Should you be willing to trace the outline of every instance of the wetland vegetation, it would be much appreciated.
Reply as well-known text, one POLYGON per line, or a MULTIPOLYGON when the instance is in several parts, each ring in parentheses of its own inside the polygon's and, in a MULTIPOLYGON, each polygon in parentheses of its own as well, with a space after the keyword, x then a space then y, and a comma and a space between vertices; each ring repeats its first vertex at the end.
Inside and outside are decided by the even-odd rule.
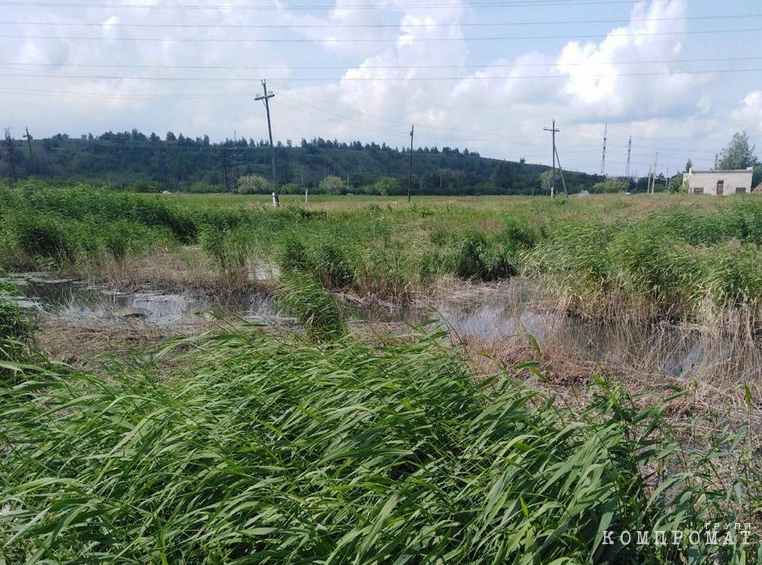
MULTIPOLYGON (((41 271, 126 290, 202 291, 214 296, 251 291, 269 298, 298 325, 278 328, 218 312, 201 329, 116 351, 113 342, 86 364, 64 363, 44 347, 45 319, 38 333, 12 299, 13 287, 2 290, 0 327, 0 562, 101 563, 675 563, 750 562, 762 555, 755 535, 748 546, 604 544, 603 531, 686 530, 706 524, 750 524, 756 532, 762 522, 758 350, 762 309, 762 201, 758 197, 717 199, 673 195, 584 197, 553 201, 535 198, 416 198, 411 205, 396 198, 283 198, 280 210, 258 196, 154 195, 118 193, 84 185, 62 188, 31 181, 0 189, 0 266, 7 272, 41 271), (395 318, 392 314, 470 290, 516 306, 515 318, 486 319, 492 333, 485 337, 461 324, 448 333, 420 316, 395 318), (667 354, 686 335, 702 335, 701 348, 719 351, 706 363, 723 364, 722 378, 649 373, 645 359, 659 347, 667 354), (568 341, 525 335, 540 315, 542 331, 560 322, 579 335, 586 323, 633 346, 614 363, 611 356, 588 359, 568 341)), ((151 325, 149 319, 126 327, 131 334, 151 325)), ((68 321, 60 332, 76 334, 76 323, 68 321)))

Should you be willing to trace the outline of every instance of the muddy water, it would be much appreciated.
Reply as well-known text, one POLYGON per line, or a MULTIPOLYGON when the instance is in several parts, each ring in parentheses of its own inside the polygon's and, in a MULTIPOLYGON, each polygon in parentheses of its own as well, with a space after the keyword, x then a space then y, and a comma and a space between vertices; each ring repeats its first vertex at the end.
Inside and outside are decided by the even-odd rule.
POLYGON ((458 296, 435 302, 434 307, 413 309, 403 315, 408 322, 418 323, 427 318, 437 318, 456 335, 474 337, 488 342, 530 334, 545 348, 560 347, 601 363, 623 365, 649 374, 660 373, 682 378, 728 378, 745 381, 758 381, 762 379, 762 343, 748 340, 733 340, 711 331, 702 332, 665 323, 653 325, 628 322, 598 322, 568 315, 564 310, 555 307, 537 282, 524 279, 514 279, 506 283, 475 288, 458 296))
MULTIPOLYGON (((364 318, 388 321, 393 320, 416 324, 432 319, 460 337, 470 336, 489 342, 531 333, 544 348, 563 347, 603 363, 617 363, 652 373, 657 372, 685 378, 716 378, 720 375, 742 380, 762 380, 762 344, 745 341, 737 341, 667 325, 647 325, 627 323, 603 324, 568 316, 562 311, 552 308, 537 282, 524 279, 514 279, 500 284, 475 286, 393 314, 384 311, 360 312, 364 318)), ((7 280, 18 290, 18 305, 72 321, 97 320, 115 324, 137 318, 156 325, 171 325, 209 314, 234 315, 250 321, 267 324, 283 320, 271 296, 259 293, 240 293, 221 296, 198 292, 166 293, 148 290, 125 293, 75 280, 50 278, 39 274, 25 274, 7 280)))
POLYGON ((38 274, 27 274, 4 280, 14 286, 18 294, 15 300, 22 308, 41 311, 71 321, 98 320, 117 324, 127 319, 141 319, 151 324, 166 325, 210 314, 230 314, 241 317, 249 321, 265 322, 275 317, 277 313, 271 297, 261 293, 240 293, 217 295, 208 293, 184 291, 180 293, 170 293, 147 290, 134 292, 119 292, 107 287, 69 279, 57 279, 38 274))

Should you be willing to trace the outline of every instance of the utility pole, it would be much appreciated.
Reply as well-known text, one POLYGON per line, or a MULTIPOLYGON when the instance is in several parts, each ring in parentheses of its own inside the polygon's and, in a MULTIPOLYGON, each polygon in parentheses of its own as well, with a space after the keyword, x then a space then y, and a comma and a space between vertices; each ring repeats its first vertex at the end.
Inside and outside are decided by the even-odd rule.
POLYGON ((240 150, 238 143, 237 136, 237 132, 238 131, 234 130, 234 140, 232 160, 233 160, 232 169, 233 180, 237 183, 237 179, 239 178, 240 150))
POLYGON ((23 137, 27 140, 29 153, 30 161, 33 159, 33 153, 31 141, 33 139, 29 132, 28 127, 26 129, 26 133, 23 137))
POLYGON ((607 122, 605 125, 603 144, 603 148, 601 166, 601 176, 605 176, 606 164, 607 139, 607 122))
POLYGON ((275 149, 273 141, 269 104, 269 100, 275 96, 275 93, 268 93, 266 82, 266 80, 262 80, 263 91, 264 95, 255 97, 255 101, 263 101, 266 109, 269 137, 271 152, 271 166, 272 170, 273 196, 274 205, 277 205, 278 198, 277 193, 276 163, 275 158, 275 149))
POLYGON ((229 176, 228 171, 228 152, 227 143, 223 143, 221 150, 222 149, 221 153, 223 169, 223 176, 226 189, 226 193, 231 191, 229 176))
POLYGON ((408 190, 408 202, 411 202, 412 177, 413 163, 413 158, 414 136, 414 123, 411 127, 410 137, 411 141, 409 159, 409 167, 408 190))
POLYGON ((719 154, 716 154, 715 157, 714 166, 714 170, 719 170, 719 154))
POLYGON ((563 174, 563 170, 560 162, 560 158, 557 151, 557 148, 554 148, 555 154, 556 159, 558 163, 558 167, 560 174, 564 191, 565 198, 569 199, 568 198, 568 192, 563 174))
POLYGON ((656 171, 657 171, 658 163, 659 152, 656 152, 653 170, 651 174, 650 188, 649 193, 654 194, 655 193, 656 171))
POLYGON ((553 165, 551 181, 550 190, 550 194, 551 198, 555 198, 555 189, 556 167, 556 159, 557 155, 556 148, 556 133, 560 133, 561 130, 556 128, 556 122, 554 119, 552 122, 552 128, 544 128, 544 131, 551 132, 552 136, 552 155, 553 165))
POLYGON ((627 164, 626 167, 626 177, 629 182, 630 177, 631 167, 631 163, 632 141, 632 136, 630 136, 628 146, 627 164))
POLYGON ((9 185, 12 186, 15 182, 16 178, 15 165, 15 158, 13 141, 11 135, 10 128, 5 127, 5 134, 6 156, 9 162, 9 185))

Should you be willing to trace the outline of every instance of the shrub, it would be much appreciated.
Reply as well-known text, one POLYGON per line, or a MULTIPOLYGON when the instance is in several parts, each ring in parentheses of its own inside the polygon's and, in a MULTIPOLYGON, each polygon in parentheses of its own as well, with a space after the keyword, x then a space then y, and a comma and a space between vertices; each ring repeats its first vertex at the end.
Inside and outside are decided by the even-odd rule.
POLYGON ((322 180, 319 184, 318 188, 321 193, 328 194, 343 194, 345 189, 344 182, 341 178, 334 176, 329 175, 322 180))
POLYGON ((273 190, 273 184, 262 176, 254 175, 247 175, 238 179, 237 190, 239 194, 270 194, 273 190))
POLYGON ((40 214, 34 215, 14 216, 10 220, 15 241, 24 253, 33 258, 39 257, 51 259, 58 263, 70 263, 74 261, 74 249, 69 239, 65 228, 61 221, 52 216, 40 214))

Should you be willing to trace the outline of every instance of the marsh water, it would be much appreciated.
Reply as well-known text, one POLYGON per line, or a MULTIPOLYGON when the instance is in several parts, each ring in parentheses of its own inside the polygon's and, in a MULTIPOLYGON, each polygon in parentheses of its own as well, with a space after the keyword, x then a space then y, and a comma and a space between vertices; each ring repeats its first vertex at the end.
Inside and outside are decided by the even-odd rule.
MULTIPOLYGON (((538 283, 527 279, 517 278, 500 284, 468 286, 463 290, 393 312, 377 308, 358 311, 358 316, 365 320, 419 324, 431 320, 442 325, 455 335, 492 342, 531 334, 544 347, 559 346, 600 362, 626 363, 630 367, 684 378, 705 377, 720 373, 733 375, 744 380, 762 378, 762 346, 758 343, 718 337, 716 333, 689 331, 669 324, 599 323, 567 315, 549 306, 538 283)), ((120 292, 108 287, 70 279, 54 278, 37 273, 28 273, 3 280, 15 287, 19 306, 76 323, 93 320, 111 324, 123 323, 128 319, 139 319, 148 324, 163 326, 182 323, 200 316, 230 315, 257 323, 276 324, 289 321, 282 314, 272 296, 261 292, 218 293, 195 291, 162 292, 151 290, 120 292)))
POLYGON ((75 322, 94 320, 117 324, 127 319, 141 319, 150 324, 161 325, 173 324, 199 316, 214 314, 232 314, 250 321, 265 321, 277 315, 272 297, 262 293, 215 293, 196 291, 165 292, 150 290, 122 292, 103 285, 94 285, 83 281, 47 277, 41 274, 30 273, 3 280, 15 287, 18 296, 14 299, 20 307, 41 312, 75 322))

